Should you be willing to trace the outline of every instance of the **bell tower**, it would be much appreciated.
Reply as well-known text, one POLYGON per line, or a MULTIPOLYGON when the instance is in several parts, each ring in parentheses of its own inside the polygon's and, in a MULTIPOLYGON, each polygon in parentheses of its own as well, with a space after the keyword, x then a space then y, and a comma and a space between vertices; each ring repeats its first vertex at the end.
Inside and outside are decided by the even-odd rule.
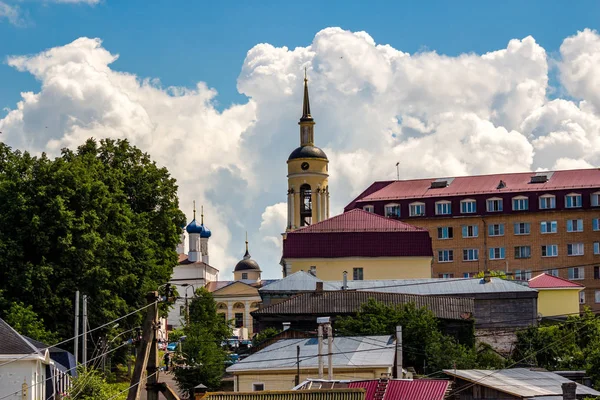
POLYGON ((302 115, 299 122, 300 130, 300 146, 291 153, 287 161, 288 167, 287 227, 286 231, 290 231, 298 228, 316 223, 329 218, 328 159, 324 152, 314 144, 314 120, 311 115, 308 88, 308 81, 305 70, 302 115))

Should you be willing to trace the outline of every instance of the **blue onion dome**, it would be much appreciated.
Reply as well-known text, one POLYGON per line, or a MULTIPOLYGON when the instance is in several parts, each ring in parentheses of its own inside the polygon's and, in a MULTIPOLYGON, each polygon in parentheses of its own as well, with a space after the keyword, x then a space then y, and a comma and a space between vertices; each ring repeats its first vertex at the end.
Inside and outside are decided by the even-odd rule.
POLYGON ((186 227, 186 231, 190 234, 199 234, 201 238, 210 238, 211 236, 211 231, 201 223, 200 224, 195 220, 197 219, 193 219, 191 223, 186 227))

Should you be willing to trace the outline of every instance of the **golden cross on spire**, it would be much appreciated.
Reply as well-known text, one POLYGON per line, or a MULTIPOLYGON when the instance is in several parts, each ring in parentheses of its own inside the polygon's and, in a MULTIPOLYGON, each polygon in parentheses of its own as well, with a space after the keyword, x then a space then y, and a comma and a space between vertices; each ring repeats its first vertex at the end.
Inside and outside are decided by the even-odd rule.
POLYGON ((193 219, 197 218, 196 217, 196 203, 194 199, 193 201, 193 219))

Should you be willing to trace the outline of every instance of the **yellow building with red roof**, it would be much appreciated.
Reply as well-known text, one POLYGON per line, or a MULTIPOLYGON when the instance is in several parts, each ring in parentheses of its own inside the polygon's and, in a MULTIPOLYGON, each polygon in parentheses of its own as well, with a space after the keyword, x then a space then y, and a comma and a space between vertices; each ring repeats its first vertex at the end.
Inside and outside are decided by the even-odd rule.
POLYGON ((581 285, 563 278, 544 273, 531 278, 528 282, 529 287, 538 291, 538 313, 543 317, 576 315, 579 313, 580 297, 579 293, 586 288, 581 285))

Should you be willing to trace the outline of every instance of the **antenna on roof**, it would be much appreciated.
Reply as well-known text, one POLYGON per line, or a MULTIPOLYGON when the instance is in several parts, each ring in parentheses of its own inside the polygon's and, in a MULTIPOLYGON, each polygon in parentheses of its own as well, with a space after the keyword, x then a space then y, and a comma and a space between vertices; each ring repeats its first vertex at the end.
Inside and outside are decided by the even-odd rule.
POLYGON ((397 180, 399 180, 399 162, 396 163, 397 175, 397 180))

